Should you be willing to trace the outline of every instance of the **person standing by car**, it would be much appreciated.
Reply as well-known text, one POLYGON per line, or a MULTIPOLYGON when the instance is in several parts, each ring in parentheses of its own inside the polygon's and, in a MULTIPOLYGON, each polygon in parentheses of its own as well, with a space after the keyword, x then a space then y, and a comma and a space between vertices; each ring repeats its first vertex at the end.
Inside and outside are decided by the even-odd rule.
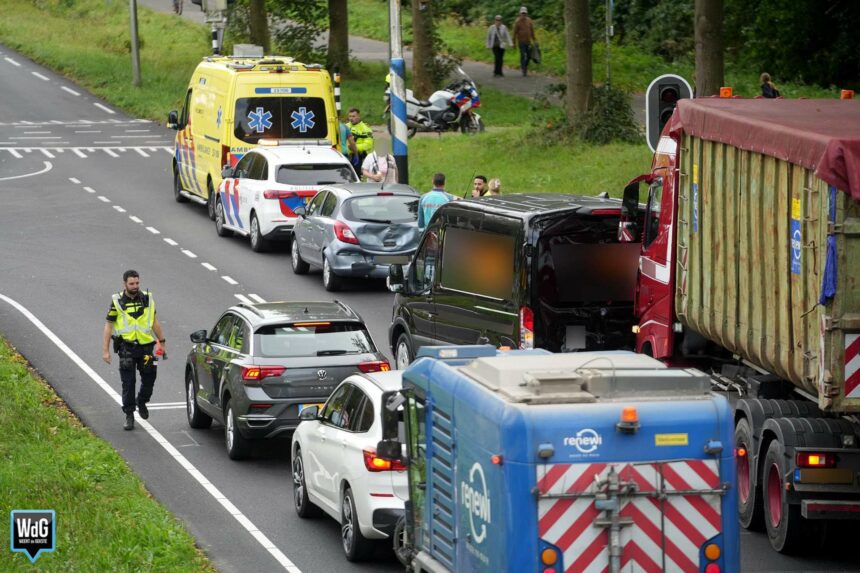
POLYGON ((358 108, 351 108, 348 114, 349 124, 348 126, 354 139, 356 151, 352 153, 350 157, 354 166, 359 170, 368 154, 374 150, 374 142, 372 130, 361 118, 360 112, 358 108))
POLYGON ((446 179, 444 173, 438 172, 433 175, 433 188, 427 193, 421 196, 418 207, 418 226, 420 231, 424 230, 434 214, 442 205, 456 199, 444 190, 446 179))
POLYGON ((493 25, 489 26, 486 41, 486 47, 492 50, 494 57, 494 77, 503 77, 504 75, 502 70, 503 66, 505 49, 511 46, 512 42, 507 27, 503 24, 501 15, 496 15, 493 25))
POLYGON ((494 178, 489 181, 487 188, 487 193, 483 196, 497 196, 501 195, 501 182, 499 178, 494 178))
POLYGON ((374 151, 365 158, 361 168, 362 175, 368 182, 393 183, 397 183, 397 175, 396 166, 393 156, 389 155, 381 155, 374 151))
POLYGON ((157 343, 163 353, 165 340, 160 322, 157 317, 154 299, 149 291, 141 292, 139 273, 134 270, 128 270, 123 274, 124 290, 113 295, 103 331, 103 360, 109 365, 111 361, 109 346, 112 337, 114 341, 114 351, 119 355, 119 368, 122 385, 122 409, 126 416, 124 430, 134 430, 134 412, 137 405, 141 418, 148 419, 149 415, 146 403, 150 400, 157 373, 155 349, 157 343), (135 369, 139 370, 141 379, 140 390, 135 400, 135 386, 136 380, 135 369))
POLYGON ((341 154, 347 157, 357 153, 357 149, 353 135, 348 124, 342 121, 342 116, 339 116, 338 121, 339 125, 341 148, 341 154))
POLYGON ((526 7, 522 6, 519 11, 519 15, 515 22, 513 30, 514 44, 519 47, 520 57, 520 66, 523 76, 527 76, 528 63, 531 58, 531 49, 532 45, 536 40, 533 21, 528 15, 528 11, 526 7))
POLYGON ((771 99, 780 97, 780 92, 772 81, 771 76, 767 73, 762 73, 760 77, 761 84, 762 96, 765 98, 771 99))
POLYGON ((478 198, 484 195, 486 191, 487 179, 484 175, 476 175, 473 180, 473 187, 471 193, 471 198, 478 198))

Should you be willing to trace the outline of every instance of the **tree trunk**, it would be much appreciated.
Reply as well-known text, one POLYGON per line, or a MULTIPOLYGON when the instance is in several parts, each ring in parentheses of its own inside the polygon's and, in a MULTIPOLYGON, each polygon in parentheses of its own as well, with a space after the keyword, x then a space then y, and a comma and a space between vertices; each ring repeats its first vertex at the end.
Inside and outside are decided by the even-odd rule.
POLYGON ((412 0, 413 56, 413 90, 416 97, 421 98, 427 98, 434 90, 432 71, 435 55, 433 35, 433 19, 432 0, 412 0))
POLYGON ((347 0, 328 0, 329 20, 329 32, 327 62, 328 68, 331 70, 338 69, 342 72, 347 72, 349 65, 348 17, 347 0))
POLYGON ((695 0, 695 92, 697 97, 717 95, 724 81, 723 0, 695 0))
POLYGON ((590 104, 592 85, 592 42, 589 17, 589 0, 564 0, 564 17, 567 58, 566 101, 566 113, 569 121, 575 123, 579 117, 587 111, 590 104))
POLYGON ((249 25, 250 41, 254 44, 262 46, 265 54, 270 54, 270 40, 265 0, 250 0, 249 9, 249 25))

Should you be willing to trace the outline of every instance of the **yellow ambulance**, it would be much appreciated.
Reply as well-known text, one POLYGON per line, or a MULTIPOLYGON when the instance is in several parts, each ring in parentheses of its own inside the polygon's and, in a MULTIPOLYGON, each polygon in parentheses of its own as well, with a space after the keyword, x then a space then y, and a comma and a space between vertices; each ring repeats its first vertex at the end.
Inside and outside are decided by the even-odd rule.
POLYGON ((269 56, 258 58, 247 57, 214 56, 204 58, 193 74, 187 90, 181 112, 172 111, 168 116, 168 127, 177 130, 173 163, 175 201, 184 202, 190 200, 207 205, 210 217, 214 218, 214 197, 222 179, 222 169, 227 165, 233 167, 246 151, 257 146, 261 140, 327 140, 337 146, 338 129, 333 86, 329 73, 320 65, 300 63, 289 57, 269 56))

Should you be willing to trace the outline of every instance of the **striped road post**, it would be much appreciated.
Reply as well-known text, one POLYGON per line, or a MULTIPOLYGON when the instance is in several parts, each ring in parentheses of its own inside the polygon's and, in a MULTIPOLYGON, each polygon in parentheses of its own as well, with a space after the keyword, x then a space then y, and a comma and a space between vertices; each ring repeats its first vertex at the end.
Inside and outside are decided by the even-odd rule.
POLYGON ((391 82, 390 86, 392 153, 396 162, 399 183, 408 184, 407 124, 405 76, 405 64, 402 52, 400 17, 400 0, 389 0, 390 46, 391 59, 390 66, 391 82))

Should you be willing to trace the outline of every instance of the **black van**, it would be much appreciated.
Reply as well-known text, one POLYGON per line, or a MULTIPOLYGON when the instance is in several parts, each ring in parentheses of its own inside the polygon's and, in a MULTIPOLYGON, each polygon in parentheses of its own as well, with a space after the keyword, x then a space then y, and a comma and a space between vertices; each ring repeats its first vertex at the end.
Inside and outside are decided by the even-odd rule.
POLYGON ((388 287, 396 294, 389 336, 397 367, 402 368, 414 359, 416 349, 425 345, 486 343, 514 348, 543 348, 554 352, 605 349, 633 349, 633 300, 638 262, 639 244, 618 242, 621 201, 607 198, 558 194, 522 194, 481 198, 447 203, 435 213, 409 266, 391 265, 388 287))

